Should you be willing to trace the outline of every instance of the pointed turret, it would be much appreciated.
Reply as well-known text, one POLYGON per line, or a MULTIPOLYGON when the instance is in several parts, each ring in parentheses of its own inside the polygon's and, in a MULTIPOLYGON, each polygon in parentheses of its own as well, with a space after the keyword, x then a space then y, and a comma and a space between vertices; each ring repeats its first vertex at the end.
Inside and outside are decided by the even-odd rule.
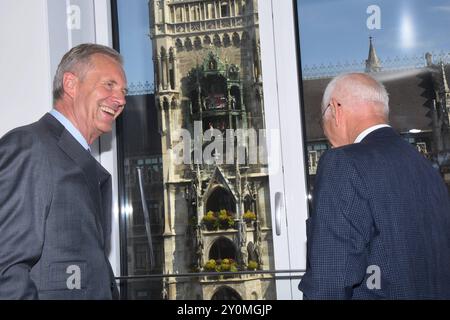
POLYGON ((368 58, 366 61, 366 67, 365 71, 366 73, 377 72, 381 71, 381 63, 378 57, 377 56, 374 46, 373 47, 372 37, 369 37, 370 44, 369 45, 369 53, 368 58))
POLYGON ((428 51, 425 55, 426 62, 428 67, 432 66, 433 65, 433 61, 432 54, 429 52, 428 51))

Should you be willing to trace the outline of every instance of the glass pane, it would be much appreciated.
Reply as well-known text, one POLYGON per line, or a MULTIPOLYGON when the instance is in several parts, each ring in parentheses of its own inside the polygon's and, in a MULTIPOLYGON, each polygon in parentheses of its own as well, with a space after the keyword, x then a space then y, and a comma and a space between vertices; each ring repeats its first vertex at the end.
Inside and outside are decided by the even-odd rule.
POLYGON ((390 123, 406 140, 417 148, 440 171, 450 191, 450 90, 448 84, 450 80, 450 43, 447 30, 450 26, 448 15, 449 1, 396 1, 380 0, 375 4, 371 1, 355 1, 351 0, 333 1, 297 0, 301 55, 302 80, 309 174, 309 188, 313 188, 318 161, 323 152, 330 147, 319 124, 321 99, 326 86, 333 76, 346 72, 364 72, 369 73, 384 84, 390 96, 390 123), (332 24, 317 24, 318 19, 322 21, 333 21, 332 24))
MULTIPOLYGON (((171 279, 178 279, 178 281, 188 281, 192 287, 200 285, 206 287, 211 286, 214 282, 216 286, 209 298, 211 300, 245 300, 253 300, 270 299, 266 296, 259 296, 265 292, 261 290, 252 290, 250 294, 246 296, 242 296, 242 285, 245 281, 254 283, 258 279, 263 279, 268 277, 269 272, 255 271, 247 271, 247 273, 240 271, 231 274, 223 274, 216 272, 211 272, 199 274, 193 273, 184 275, 170 276, 149 275, 140 277, 119 277, 116 281, 121 288, 128 287, 133 292, 126 298, 136 300, 153 300, 160 299, 165 300, 170 299, 169 294, 171 279), (152 294, 148 289, 156 291, 152 294)), ((285 277, 281 276, 273 276, 270 281, 281 279, 299 279, 300 276, 285 277)), ((189 299, 198 300, 205 299, 200 292, 196 292, 195 295, 191 294, 189 299)))
POLYGON ((274 271, 274 259, 266 146, 257 0, 237 1, 214 1, 208 0, 186 1, 117 0, 117 25, 120 50, 124 57, 129 89, 126 107, 118 124, 121 203, 122 257, 122 276, 157 275, 171 275, 147 280, 136 278, 121 278, 122 297, 129 299, 214 299, 276 299, 275 275, 271 272, 251 273, 251 271, 274 271), (225 275, 198 275, 202 272, 232 272, 225 275))

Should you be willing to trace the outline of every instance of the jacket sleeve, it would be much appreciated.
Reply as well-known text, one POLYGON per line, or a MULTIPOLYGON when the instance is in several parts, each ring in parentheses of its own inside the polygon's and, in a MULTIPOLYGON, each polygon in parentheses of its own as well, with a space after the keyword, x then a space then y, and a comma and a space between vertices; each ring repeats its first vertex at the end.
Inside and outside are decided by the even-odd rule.
POLYGON ((350 157, 348 157, 342 149, 332 149, 324 154, 321 158, 314 191, 314 208, 312 214, 307 223, 308 255, 308 263, 307 270, 299 286, 306 299, 351 299, 353 294, 353 288, 363 282, 366 273, 367 263, 367 246, 372 228, 372 217, 365 184, 350 157))
POLYGON ((37 288, 30 275, 30 270, 40 258, 44 240, 45 219, 50 205, 50 191, 49 163, 41 142, 30 132, 23 130, 16 130, 3 137, 0 141, 0 299, 38 299, 37 288))

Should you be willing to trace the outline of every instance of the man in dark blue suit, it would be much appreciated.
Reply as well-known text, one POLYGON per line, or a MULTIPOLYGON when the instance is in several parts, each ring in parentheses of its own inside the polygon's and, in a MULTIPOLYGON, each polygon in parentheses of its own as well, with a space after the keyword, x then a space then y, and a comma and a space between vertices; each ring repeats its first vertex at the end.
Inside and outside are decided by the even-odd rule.
POLYGON ((388 94, 383 86, 367 74, 354 73, 341 75, 332 80, 325 91, 322 103, 322 121, 325 134, 334 148, 324 153, 320 160, 314 194, 314 209, 307 222, 308 250, 308 266, 299 288, 307 299, 450 299, 450 201, 448 192, 439 174, 417 150, 404 140, 388 125, 388 94))

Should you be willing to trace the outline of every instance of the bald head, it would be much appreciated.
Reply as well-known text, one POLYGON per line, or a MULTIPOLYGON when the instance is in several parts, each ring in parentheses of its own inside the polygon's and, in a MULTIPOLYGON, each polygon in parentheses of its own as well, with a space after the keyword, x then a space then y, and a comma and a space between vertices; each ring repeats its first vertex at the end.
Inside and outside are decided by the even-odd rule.
POLYGON ((364 73, 346 73, 335 77, 328 85, 325 91, 322 102, 322 112, 328 105, 332 97, 337 97, 345 101, 347 106, 354 107, 354 112, 362 111, 366 112, 368 110, 357 110, 358 105, 362 109, 369 106, 372 111, 373 112, 384 115, 387 122, 389 111, 389 99, 385 87, 379 82, 369 75, 364 73))
POLYGON ((388 104, 389 100, 388 95, 384 86, 368 74, 362 73, 347 73, 335 77, 328 85, 325 91, 322 102, 322 121, 325 134, 333 146, 340 146, 352 143, 360 133, 366 129, 379 124, 385 124, 388 122, 389 108, 388 104))

